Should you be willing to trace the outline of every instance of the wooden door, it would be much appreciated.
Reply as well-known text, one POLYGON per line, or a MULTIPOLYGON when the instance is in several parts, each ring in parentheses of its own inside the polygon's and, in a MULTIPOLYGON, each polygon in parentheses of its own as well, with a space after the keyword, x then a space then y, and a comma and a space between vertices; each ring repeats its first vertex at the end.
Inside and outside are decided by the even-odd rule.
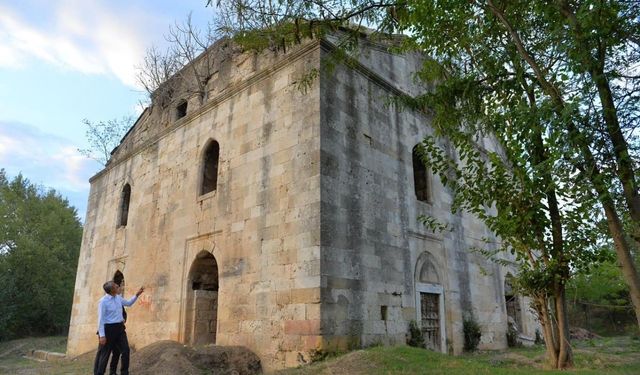
POLYGON ((420 292, 421 312, 421 328, 424 336, 426 348, 434 351, 441 352, 441 344, 440 309, 439 302, 440 294, 426 293, 420 292))

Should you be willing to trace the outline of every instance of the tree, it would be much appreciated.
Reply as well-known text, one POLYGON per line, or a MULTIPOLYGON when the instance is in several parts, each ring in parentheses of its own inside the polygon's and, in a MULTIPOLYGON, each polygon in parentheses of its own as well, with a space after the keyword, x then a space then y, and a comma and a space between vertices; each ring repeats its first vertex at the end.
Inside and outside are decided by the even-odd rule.
POLYGON ((176 93, 180 92, 188 95, 197 94, 201 102, 205 99, 208 92, 207 87, 215 72, 215 59, 223 60, 227 51, 223 49, 215 56, 204 52, 215 42, 222 39, 221 35, 211 22, 203 31, 194 25, 190 13, 183 22, 176 22, 169 30, 165 37, 169 47, 162 51, 157 47, 153 46, 147 50, 142 64, 138 69, 137 80, 145 88, 153 102, 165 106, 171 103, 176 93))
MULTIPOLYGON (((416 45, 428 51, 443 66, 465 69, 477 85, 484 85, 507 94, 511 81, 519 80, 525 84, 532 97, 531 102, 540 109, 531 108, 542 117, 540 135, 558 134, 557 142, 566 143, 563 157, 571 162, 576 175, 588 184, 602 207, 640 324, 640 280, 633 261, 630 237, 636 239, 640 222, 638 212, 638 195, 633 158, 628 139, 637 125, 637 102, 639 78, 630 69, 640 58, 638 47, 640 32, 638 18, 640 8, 637 3, 618 1, 551 1, 543 3, 520 1, 487 1, 449 1, 412 3, 398 19, 399 29, 411 32, 416 45), (622 223, 624 215, 630 218, 630 230, 625 233, 622 223), (622 204, 616 204, 613 192, 622 191, 622 204)), ((498 103, 503 108, 509 108, 510 102, 498 103)), ((518 126, 527 127, 532 125, 524 121, 518 126)))
POLYGON ((89 148, 85 149, 78 149, 79 152, 86 157, 93 159, 106 166, 111 156, 111 151, 118 146, 124 136, 131 127, 133 123, 133 116, 125 116, 119 119, 113 119, 105 121, 93 122, 87 119, 83 119, 82 123, 87 127, 86 136, 89 143, 89 148))
POLYGON ((77 215, 75 208, 69 206, 68 201, 52 190, 45 191, 31 183, 20 174, 12 180, 8 180, 4 170, 0 170, 0 285, 0 301, 0 340, 4 340, 31 335, 60 334, 66 332, 69 323, 77 264, 82 234, 82 227, 77 215))

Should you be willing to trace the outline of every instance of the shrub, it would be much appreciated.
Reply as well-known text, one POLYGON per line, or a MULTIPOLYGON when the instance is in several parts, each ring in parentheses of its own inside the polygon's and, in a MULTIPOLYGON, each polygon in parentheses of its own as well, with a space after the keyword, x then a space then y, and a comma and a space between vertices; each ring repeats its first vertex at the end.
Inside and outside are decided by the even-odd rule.
POLYGON ((415 320, 411 320, 409 324, 409 331, 408 336, 406 341, 407 345, 414 347, 418 347, 423 348, 425 347, 424 338, 423 332, 421 330, 418 326, 415 320))
POLYGON ((545 343, 544 339, 539 329, 537 328, 536 327, 535 334, 535 344, 538 345, 544 345, 545 343))
POLYGON ((509 347, 518 347, 522 346, 522 342, 521 344, 518 338, 518 335, 519 337, 518 331, 513 324, 509 324, 508 327, 507 334, 506 332, 507 343, 509 347))
POLYGON ((473 315, 470 315, 463 320, 464 346, 464 350, 470 352, 477 350, 482 335, 480 326, 475 319, 473 315))

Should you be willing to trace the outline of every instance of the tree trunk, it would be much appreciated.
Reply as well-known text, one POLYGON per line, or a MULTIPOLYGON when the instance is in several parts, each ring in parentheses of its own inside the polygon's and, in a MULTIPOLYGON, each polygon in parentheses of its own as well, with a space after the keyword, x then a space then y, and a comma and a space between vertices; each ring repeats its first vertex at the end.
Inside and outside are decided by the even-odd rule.
MULTIPOLYGON (((608 137, 612 144, 617 167, 616 172, 623 189, 623 193, 630 217, 632 221, 632 230, 630 236, 636 243, 640 243, 640 198, 635 177, 635 171, 630 157, 628 144, 621 130, 614 100, 609 82, 604 73, 606 54, 606 45, 598 42, 597 49, 597 59, 588 53, 583 54, 582 61, 588 68, 588 72, 597 88, 602 107, 602 114, 607 130, 608 137)), ((631 255, 631 247, 625 235, 624 229, 614 203, 609 194, 607 186, 602 181, 596 164, 590 150, 586 147, 580 147, 585 158, 587 170, 591 172, 589 176, 604 208, 610 233, 613 240, 620 265, 632 299, 638 324, 640 328, 640 280, 631 255)), ((589 44, 579 20, 566 0, 558 0, 559 12, 564 15, 573 30, 578 43, 584 45, 589 52, 594 47, 589 44)), ((579 133, 576 128, 573 133, 579 133)))
POLYGON ((636 180, 634 167, 629 152, 629 146, 620 127, 616 106, 609 81, 604 71, 607 55, 607 43, 600 39, 596 42, 586 35, 589 31, 584 29, 574 11, 567 0, 558 0, 557 4, 559 11, 566 19, 573 32, 576 44, 584 46, 586 52, 579 55, 579 59, 585 67, 585 73, 589 74, 597 89, 602 108, 602 114, 607 130, 607 134, 612 146, 617 168, 616 173, 623 189, 623 194, 631 219, 634 223, 634 229, 632 235, 636 241, 640 240, 639 228, 640 224, 640 197, 636 180), (596 51, 595 55, 590 51, 596 51))
POLYGON ((638 325, 640 328, 640 282, 636 268, 633 259, 631 255, 630 246, 625 235, 622 224, 618 216, 612 201, 606 198, 602 202, 607 220, 608 227, 612 237, 620 266, 624 277, 629 289, 630 296, 632 301, 638 325))
MULTIPOLYGON (((635 173, 629 152, 628 143, 624 137, 618 121, 617 113, 609 84, 603 72, 593 72, 592 77, 595 82, 598 89, 599 95, 603 108, 603 117, 605 121, 609 138, 612 144, 617 166, 617 174, 623 189, 623 193, 629 212, 631 218, 634 223, 634 232, 637 232, 640 221, 640 199, 635 178, 635 173)), ((638 233, 633 233, 633 238, 638 238, 638 233)))
POLYGON ((546 352, 546 357, 545 361, 548 368, 553 369, 557 368, 558 358, 558 347, 553 333, 554 329, 553 330, 554 325, 549 311, 547 298, 543 296, 541 297, 535 297, 535 304, 543 330, 543 334, 545 342, 546 352))
POLYGON ((557 367, 555 368, 562 369, 573 367, 573 359, 572 350, 570 344, 569 326, 567 316, 565 288, 562 282, 557 282, 555 288, 555 305, 557 324, 557 329, 559 341, 559 349, 557 367))
MULTIPOLYGON (((640 280, 631 255, 631 248, 625 237, 625 233, 614 204, 602 175, 599 170, 598 165, 587 141, 576 125, 569 121, 567 127, 571 144, 582 154, 584 161, 582 165, 578 165, 587 176, 592 184, 605 211, 609 228, 615 247, 619 262, 622 268, 622 272, 629 289, 639 327, 640 327, 640 280)), ((552 98, 559 116, 563 116, 565 105, 564 101, 557 88, 546 79, 534 58, 527 52, 517 34, 499 11, 489 2, 492 11, 498 16, 509 31, 520 53, 534 71, 540 84, 548 95, 552 98)))
POLYGON ((540 320, 542 326, 546 349, 546 366, 550 369, 566 369, 573 366, 573 356, 569 338, 569 330, 566 309, 566 300, 564 292, 564 286, 558 284, 554 291, 555 296, 551 300, 540 297, 535 297, 535 304, 540 320), (555 308, 555 319, 551 308, 555 308))

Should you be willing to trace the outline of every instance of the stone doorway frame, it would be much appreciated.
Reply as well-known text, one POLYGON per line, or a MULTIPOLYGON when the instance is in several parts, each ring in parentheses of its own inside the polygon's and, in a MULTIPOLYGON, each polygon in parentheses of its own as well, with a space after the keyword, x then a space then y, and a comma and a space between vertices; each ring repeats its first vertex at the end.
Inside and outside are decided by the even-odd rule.
MULTIPOLYGON (((221 230, 210 232, 186 238, 184 246, 184 252, 181 263, 182 269, 182 275, 180 281, 180 300, 177 341, 183 344, 188 344, 186 341, 189 336, 186 332, 190 329, 187 326, 187 296, 191 287, 188 281, 190 268, 197 255, 203 251, 207 251, 213 255, 218 265, 218 281, 220 284, 221 278, 221 261, 219 252, 216 245, 215 238, 221 234, 221 230)), ((218 313, 220 310, 220 300, 218 297, 218 313)), ((219 327, 216 327, 216 332, 219 332, 219 327)), ((220 287, 217 295, 220 296, 220 287)), ((219 339, 216 336, 216 341, 219 339)))
POLYGON ((195 256, 190 265, 186 280, 186 292, 184 302, 183 343, 192 346, 203 344, 216 344, 218 327, 218 307, 219 273, 218 262, 213 254, 206 250, 202 250, 195 256), (213 285, 216 290, 201 288, 200 284, 202 275, 215 276, 213 285), (212 261, 215 272, 211 273, 207 272, 201 273, 209 269, 206 264, 212 261), (212 334, 212 338, 205 338, 212 334), (212 308, 209 303, 213 303, 212 308), (201 341, 204 337, 205 341, 201 341))

